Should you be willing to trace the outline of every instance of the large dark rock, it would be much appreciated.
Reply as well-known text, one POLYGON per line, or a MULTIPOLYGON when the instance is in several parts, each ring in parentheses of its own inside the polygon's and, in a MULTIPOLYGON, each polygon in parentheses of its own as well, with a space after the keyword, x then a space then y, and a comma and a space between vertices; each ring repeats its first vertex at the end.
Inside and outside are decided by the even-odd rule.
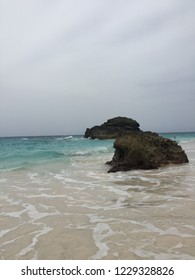
POLYGON ((136 131, 138 132, 140 131, 139 127, 139 123, 138 123, 134 120, 130 118, 122 117, 118 117, 110 119, 108 121, 99 126, 95 126, 91 128, 87 128, 84 136, 87 138, 96 139, 94 138, 103 139, 115 139, 118 137, 120 137, 136 131))
POLYGON ((161 137, 157 133, 147 132, 141 132, 137 133, 132 133, 127 136, 124 136, 116 139, 115 144, 114 142, 115 153, 112 160, 106 163, 112 166, 108 172, 112 172, 132 170, 139 169, 155 169, 168 164, 176 164, 187 163, 188 159, 185 153, 179 145, 175 141, 161 137))

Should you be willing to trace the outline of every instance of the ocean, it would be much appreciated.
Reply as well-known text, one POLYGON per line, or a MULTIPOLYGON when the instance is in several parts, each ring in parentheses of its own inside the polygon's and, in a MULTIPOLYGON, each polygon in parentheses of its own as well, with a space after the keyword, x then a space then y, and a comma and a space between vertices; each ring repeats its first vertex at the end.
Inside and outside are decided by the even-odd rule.
POLYGON ((107 173, 109 168, 104 162, 111 160, 114 152, 113 140, 94 140, 86 139, 82 136, 17 137, 5 138, 0 138, 0 258, 9 260, 22 259, 88 260, 97 259, 195 259, 195 133, 170 133, 161 135, 176 140, 188 154, 189 164, 172 165, 154 170, 141 170, 112 173, 107 173))

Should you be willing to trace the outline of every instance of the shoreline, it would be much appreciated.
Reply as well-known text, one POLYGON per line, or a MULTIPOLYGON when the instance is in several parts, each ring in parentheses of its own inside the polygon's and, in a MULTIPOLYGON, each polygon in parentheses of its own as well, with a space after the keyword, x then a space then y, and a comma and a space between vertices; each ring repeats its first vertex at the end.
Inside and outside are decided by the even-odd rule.
POLYGON ((0 172, 1 194, 1 232, 0 251, 2 259, 119 259, 195 259, 193 247, 195 240, 195 188, 195 141, 181 144, 191 161, 187 164, 170 166, 153 170, 138 170, 108 174, 106 170, 105 161, 112 156, 112 152, 101 153, 74 157, 69 165, 64 164, 61 160, 24 170, 18 170, 11 172, 0 172))

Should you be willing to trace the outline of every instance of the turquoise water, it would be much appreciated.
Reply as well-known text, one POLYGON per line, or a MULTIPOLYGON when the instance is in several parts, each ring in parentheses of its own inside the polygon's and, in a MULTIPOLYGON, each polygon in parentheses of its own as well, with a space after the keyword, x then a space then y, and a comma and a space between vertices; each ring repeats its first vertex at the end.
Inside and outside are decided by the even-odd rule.
POLYGON ((164 137, 180 142, 180 143, 186 141, 190 141, 195 140, 195 132, 191 132, 179 133, 169 132, 171 133, 158 133, 164 137))
POLYGON ((104 153, 113 153, 113 140, 108 140, 104 141, 87 139, 82 136, 46 136, 44 137, 20 137, 0 138, 0 170, 8 170, 26 168, 26 169, 36 165, 47 163, 63 162, 65 164, 70 164, 72 158, 84 156, 93 156, 104 153))
MULTIPOLYGON (((30 168, 33 166, 41 164, 50 163, 61 162, 65 164, 71 164, 71 159, 74 158, 83 156, 84 157, 88 157, 95 156, 99 154, 110 154, 111 158, 114 151, 113 146, 113 140, 93 140, 87 139, 82 136, 47 136, 43 137, 20 137, 0 138, 0 170, 8 170, 26 168, 30 168)), ((188 141, 195 139, 195 133, 161 133, 162 136, 175 140, 179 142, 188 141)))

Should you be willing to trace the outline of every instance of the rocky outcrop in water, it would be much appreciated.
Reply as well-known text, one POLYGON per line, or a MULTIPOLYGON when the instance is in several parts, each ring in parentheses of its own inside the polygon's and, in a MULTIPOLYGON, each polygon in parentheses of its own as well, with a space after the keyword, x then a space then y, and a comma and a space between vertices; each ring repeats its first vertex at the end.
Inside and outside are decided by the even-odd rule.
POLYGON ((139 169, 154 169, 170 164, 180 164, 189 162, 187 156, 180 146, 175 141, 161 137, 157 133, 147 132, 140 132, 138 133, 132 133, 127 136, 119 137, 116 140, 114 144, 115 152, 113 158, 110 162, 107 162, 111 167, 108 172, 112 172, 132 170, 139 169))
POLYGON ((138 123, 134 120, 130 118, 122 117, 117 117, 115 118, 109 119, 108 121, 99 126, 95 126, 91 128, 86 129, 84 137, 93 139, 97 138, 98 139, 115 139, 133 132, 138 132, 140 131, 139 127, 139 123, 138 123))
POLYGON ((85 137, 93 139, 97 138, 100 139, 116 139, 114 143, 115 152, 112 160, 106 163, 111 166, 108 172, 126 171, 128 170, 145 169, 156 169, 162 166, 170 164, 180 164, 189 162, 187 156, 180 146, 178 145, 176 141, 164 138, 156 133, 152 132, 144 132, 140 130, 138 122, 130 118, 122 117, 117 117, 111 119, 99 126, 95 126, 91 128, 87 128, 85 133, 85 137))

